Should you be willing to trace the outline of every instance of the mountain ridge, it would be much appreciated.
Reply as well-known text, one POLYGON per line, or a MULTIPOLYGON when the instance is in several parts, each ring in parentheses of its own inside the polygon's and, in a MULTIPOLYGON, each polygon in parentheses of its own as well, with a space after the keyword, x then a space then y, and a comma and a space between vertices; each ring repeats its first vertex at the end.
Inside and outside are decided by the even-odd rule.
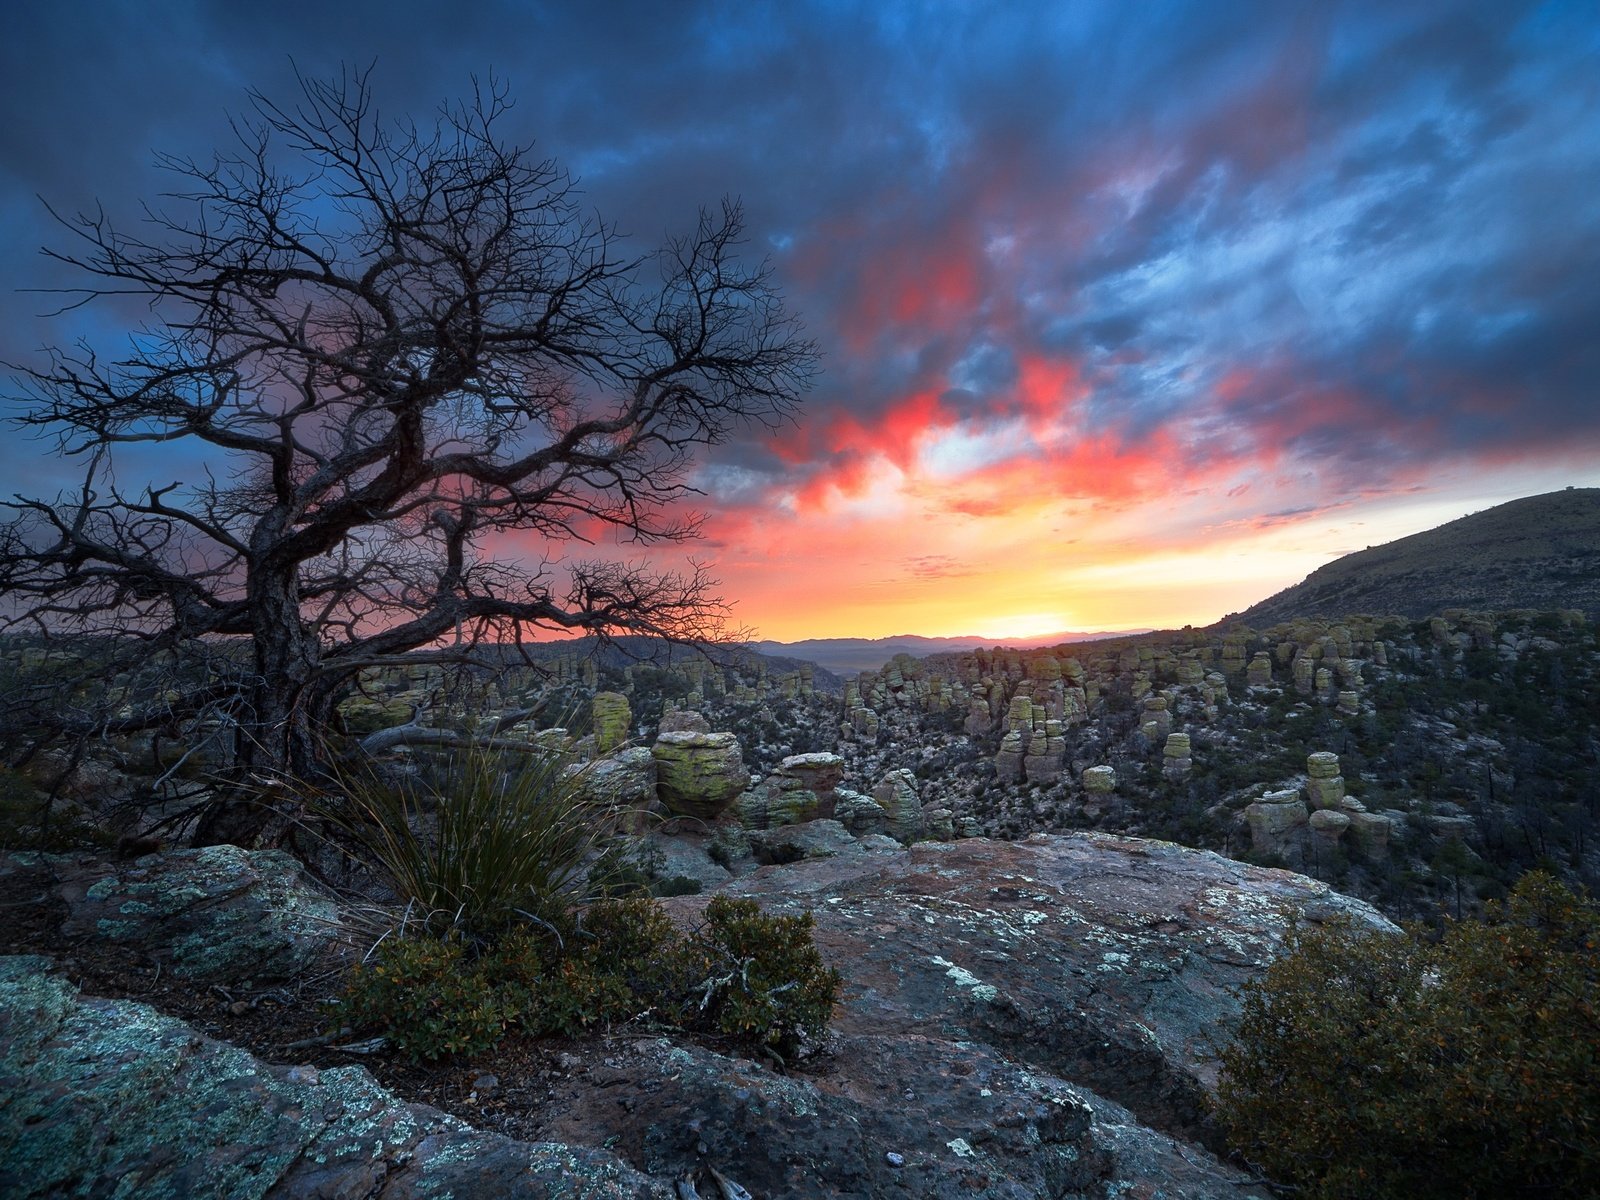
POLYGON ((1057 645, 1102 640, 1151 631, 1138 630, 1079 632, 1065 631, 1023 638, 994 638, 977 636, 935 637, 913 634, 902 634, 876 638, 816 638, 785 642, 768 639, 749 643, 750 648, 765 655, 805 659, 837 674, 851 674, 878 669, 898 654, 909 654, 918 658, 940 653, 958 653, 998 647, 1014 649, 1037 649, 1057 645))

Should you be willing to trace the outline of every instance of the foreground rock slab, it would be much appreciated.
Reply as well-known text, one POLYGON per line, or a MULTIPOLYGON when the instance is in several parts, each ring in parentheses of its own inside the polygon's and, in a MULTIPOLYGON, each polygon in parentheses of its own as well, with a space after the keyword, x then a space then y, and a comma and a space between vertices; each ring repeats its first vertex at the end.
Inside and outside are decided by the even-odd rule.
MULTIPOLYGON (((727 886, 726 893, 756 897, 774 911, 813 912, 824 957, 845 971, 845 994, 833 1026, 844 1037, 975 1043, 1130 1109, 1142 1123, 1176 1137, 1204 1139, 1210 1134, 1202 1098, 1215 1079, 1207 1050, 1239 1010, 1236 990, 1275 957, 1292 922, 1343 919, 1374 929, 1394 928, 1371 907, 1296 873, 1255 867, 1174 844, 1094 833, 1003 842, 980 839, 915 845, 904 853, 821 858, 764 868, 727 886)), ((704 900, 688 896, 670 902, 688 917, 704 900)))
POLYGON ((510 1197, 587 1197, 596 1200, 669 1200, 672 1188, 634 1172, 610 1153, 550 1143, 526 1144, 479 1132, 437 1110, 401 1102, 359 1068, 269 1067, 240 1049, 201 1036, 187 1025, 136 1002, 81 997, 38 956, 0 957, 0 1194, 7 1197, 124 1196, 234 1200, 359 1197, 388 1200, 451 1196, 458 1200, 510 1197))
MULTIPOLYGON (((0 958, 0 1195, 264 1197, 689 1197, 684 1180, 733 1180, 732 1197, 940 1200, 1243 1200, 1269 1193, 1202 1147, 1211 1139, 1202 1101, 1212 1080, 1205 1052, 1239 1010, 1235 990, 1276 955, 1292 922, 1341 919, 1375 929, 1390 927, 1376 911, 1313 880, 1163 843, 1085 833, 997 843, 980 839, 841 853, 762 868, 722 887, 780 912, 812 912, 823 954, 845 974, 845 991, 826 1050, 794 1074, 642 1030, 581 1043, 535 1118, 540 1142, 513 1142, 387 1093, 362 1069, 271 1066, 135 1002, 81 997, 39 957, 0 958)), ((178 855, 115 869, 89 867, 62 887, 84 934, 122 939, 152 920, 135 942, 176 963, 193 919, 217 909, 204 886, 177 886, 194 864, 178 855), (151 898, 177 889, 195 902, 169 911, 151 898)), ((276 859, 237 851, 240 876, 273 876, 276 859)), ((682 922, 697 920, 706 896, 665 901, 682 922)), ((276 906, 272 887, 256 891, 265 910, 276 906)), ((284 903, 296 910, 308 901, 293 888, 284 903)))

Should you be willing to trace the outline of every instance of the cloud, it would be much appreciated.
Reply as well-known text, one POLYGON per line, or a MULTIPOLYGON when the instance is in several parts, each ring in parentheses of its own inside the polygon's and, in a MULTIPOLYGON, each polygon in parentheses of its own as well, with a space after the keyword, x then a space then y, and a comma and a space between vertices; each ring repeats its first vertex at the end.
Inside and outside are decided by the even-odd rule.
MULTIPOLYGON (((1600 95, 1592 83, 1600 31, 1592 6, 1564 0, 1425 0, 1305 6, 1222 0, 1161 5, 762 5, 527 5, 491 0, 462 11, 417 3, 247 6, 205 0, 188 6, 27 8, 0 51, 0 272, 19 286, 55 286, 66 278, 33 250, 55 236, 34 192, 72 211, 101 196, 124 217, 162 189, 148 150, 207 155, 250 86, 285 95, 294 63, 311 75, 373 60, 384 111, 423 113, 493 67, 515 90, 514 132, 578 174, 583 197, 644 252, 725 194, 743 198, 752 256, 764 255, 826 355, 823 377, 796 424, 773 434, 755 430, 708 450, 696 475, 720 557, 779 573, 798 554, 805 580, 874 561, 874 538, 918 587, 967 562, 1002 564, 993 549, 1050 542, 1052 528, 1105 529, 1078 551, 1196 538, 1205 530, 1279 535, 1461 471, 1578 470, 1600 445, 1600 290, 1600 95)), ((125 312, 40 321, 38 297, 0 296, 0 359, 19 361, 42 341, 109 340, 125 312)), ((14 446, 15 474, 46 482, 50 468, 14 446)), ((1084 577, 1038 569, 1038 589, 1084 577)))

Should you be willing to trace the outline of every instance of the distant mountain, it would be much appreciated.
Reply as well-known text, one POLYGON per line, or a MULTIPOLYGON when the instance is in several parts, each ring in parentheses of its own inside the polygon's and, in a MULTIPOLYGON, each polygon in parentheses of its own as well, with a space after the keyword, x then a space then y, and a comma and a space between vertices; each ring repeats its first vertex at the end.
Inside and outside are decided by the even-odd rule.
POLYGON ((1600 619, 1600 488, 1571 489, 1512 501, 1459 519, 1436 528, 1340 558, 1317 569, 1302 582, 1272 596, 1233 618, 1257 628, 1296 618, 1364 613, 1424 618, 1448 608, 1484 609, 1581 609, 1593 620, 1600 619))
POLYGON ((994 647, 1029 649, 1110 638, 1129 633, 1145 633, 1148 629, 1112 632, 1065 632, 1020 639, 985 638, 976 636, 941 638, 907 634, 873 639, 859 638, 810 639, 789 643, 768 640, 751 643, 751 648, 765 655, 781 655, 810 661, 832 672, 849 675, 880 668, 897 654, 907 654, 919 658, 941 653, 959 653, 994 647))

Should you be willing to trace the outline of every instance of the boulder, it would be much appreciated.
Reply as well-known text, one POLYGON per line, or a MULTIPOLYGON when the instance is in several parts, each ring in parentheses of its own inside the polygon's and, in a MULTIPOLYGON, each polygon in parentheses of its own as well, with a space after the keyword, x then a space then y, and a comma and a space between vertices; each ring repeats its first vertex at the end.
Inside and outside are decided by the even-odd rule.
POLYGON ((842 781, 844 773, 844 761, 838 754, 823 752, 815 752, 784 757, 778 768, 778 773, 797 780, 805 789, 815 793, 826 801, 830 800, 838 784, 842 781))
POLYGON ((1270 855, 1283 853, 1299 828, 1305 825, 1308 819, 1307 808, 1296 791, 1280 791, 1267 794, 1246 807, 1245 814, 1252 836, 1252 848, 1257 854, 1270 855))
POLYGON ((689 709, 674 709, 663 713, 657 735, 678 732, 711 733, 709 722, 700 712, 689 709))
POLYGON ((954 814, 951 809, 941 807, 932 807, 923 809, 921 837, 936 841, 951 841, 955 836, 954 814))
POLYGON ((1100 765, 1087 768, 1082 772, 1081 780, 1084 790, 1089 793, 1102 795, 1114 792, 1116 785, 1116 776, 1114 768, 1108 765, 1100 765))
POLYGON ((657 767, 657 794, 671 815, 712 820, 731 805, 749 783, 749 774, 743 764, 741 748, 733 733, 712 733, 684 730, 661 733, 651 750, 657 767))
POLYGON ((1360 853, 1369 861, 1380 862, 1387 858, 1391 824, 1386 816, 1364 812, 1349 812, 1350 826, 1350 835, 1360 853))
POLYGON ((834 817, 853 834, 859 837, 867 835, 882 835, 890 824, 889 813, 875 799, 847 789, 836 789, 834 817))
POLYGON ((147 855, 132 862, 110 863, 95 860, 61 868, 59 894, 69 910, 63 931, 138 947, 180 975, 206 982, 293 977, 316 961, 341 935, 337 905, 314 885, 297 860, 279 851, 251 851, 228 845, 147 855))
POLYGON ((620 750, 609 756, 585 765, 580 769, 584 793, 593 800, 635 810, 647 811, 656 803, 657 775, 656 761, 649 747, 636 746, 620 750))

